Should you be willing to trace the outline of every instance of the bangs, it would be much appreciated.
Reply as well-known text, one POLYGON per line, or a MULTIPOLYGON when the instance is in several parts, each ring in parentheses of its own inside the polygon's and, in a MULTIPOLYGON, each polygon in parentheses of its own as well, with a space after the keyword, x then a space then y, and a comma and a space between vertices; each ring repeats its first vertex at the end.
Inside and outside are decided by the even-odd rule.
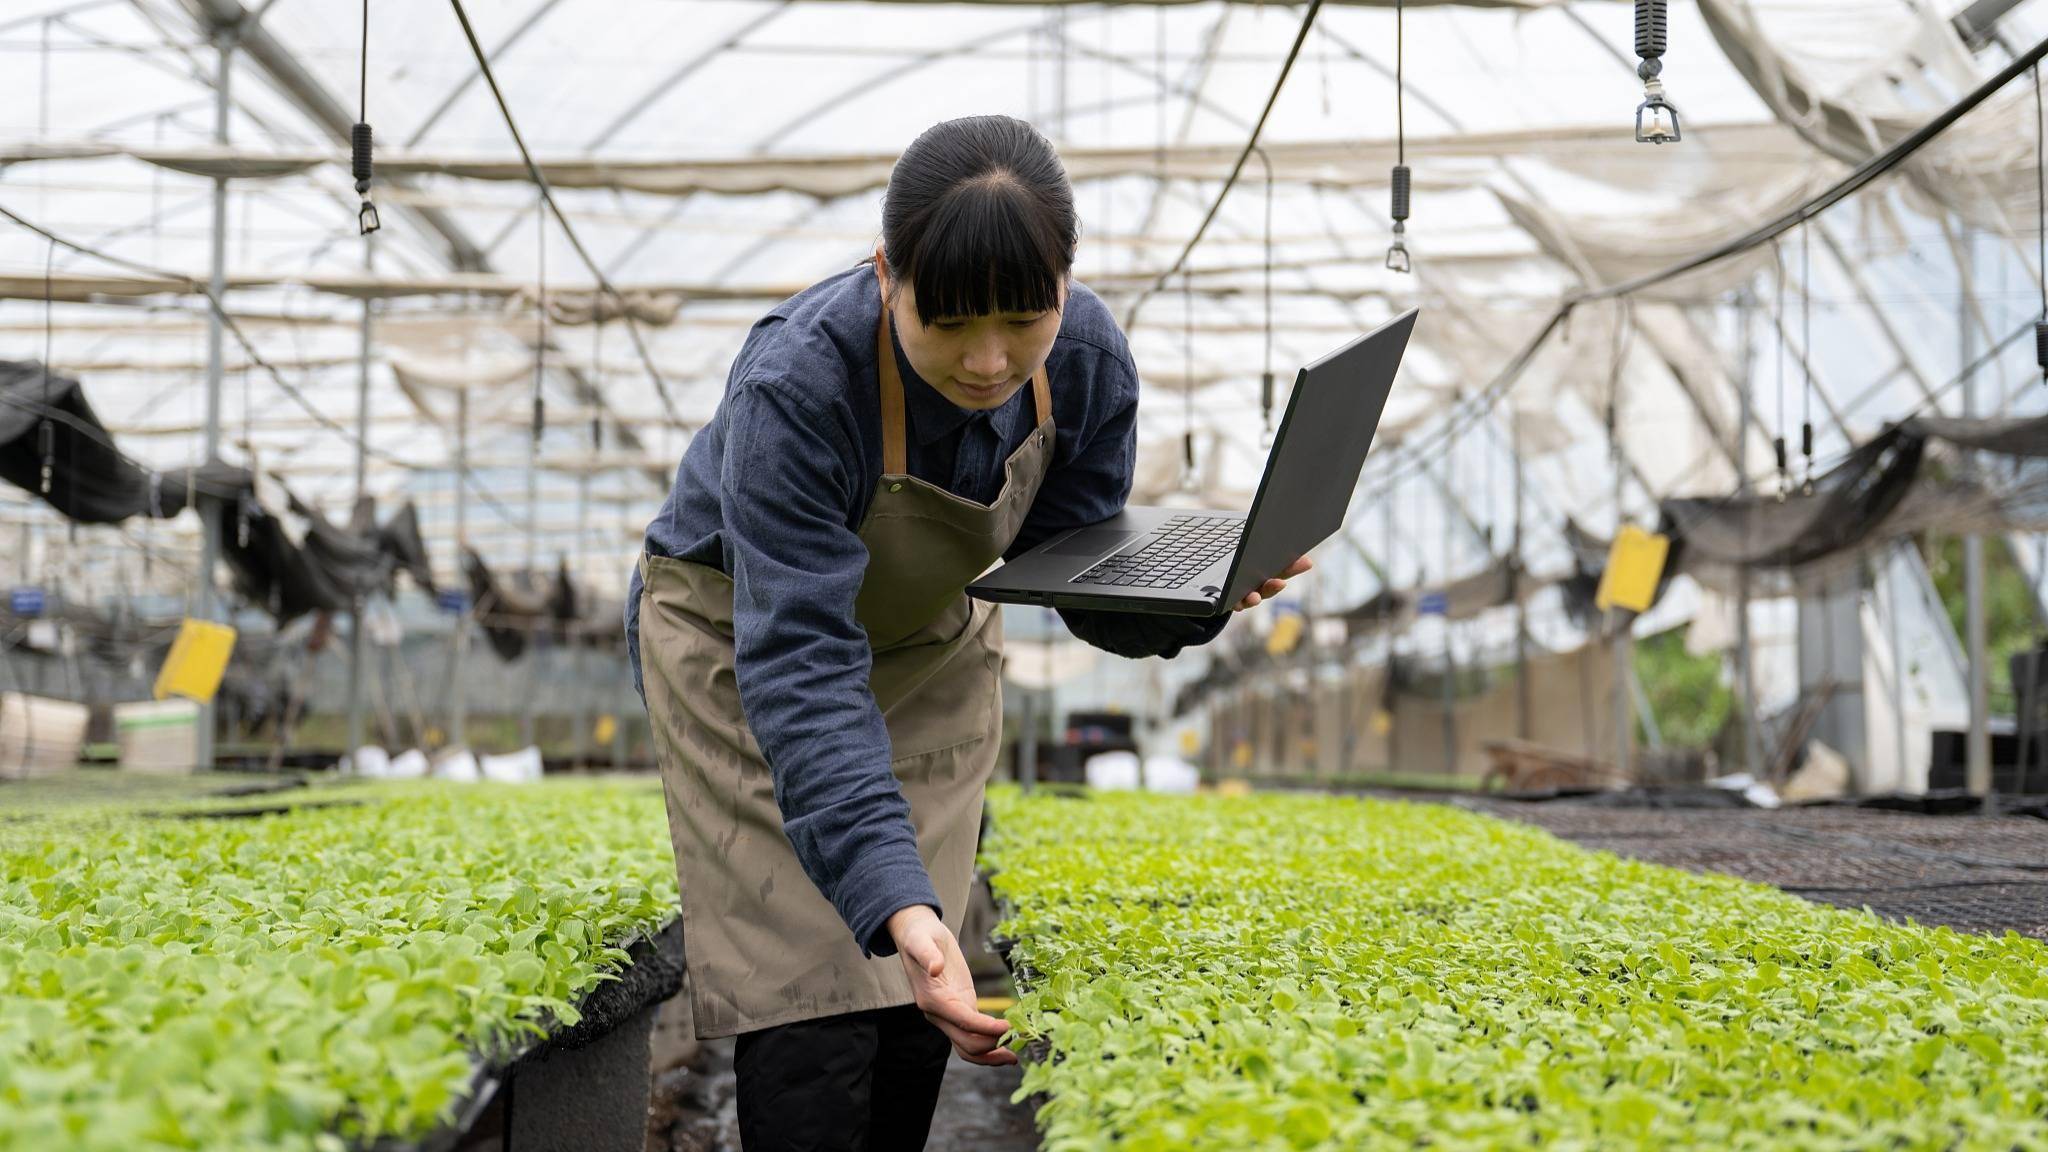
POLYGON ((958 184, 934 202, 925 218, 908 231, 918 239, 912 251, 900 255, 914 290, 917 316, 926 326, 941 318, 966 318, 1009 312, 1038 313, 1057 309, 1059 288, 1070 267, 1069 239, 1049 224, 1049 214, 1033 203, 1031 191, 1006 172, 958 184))

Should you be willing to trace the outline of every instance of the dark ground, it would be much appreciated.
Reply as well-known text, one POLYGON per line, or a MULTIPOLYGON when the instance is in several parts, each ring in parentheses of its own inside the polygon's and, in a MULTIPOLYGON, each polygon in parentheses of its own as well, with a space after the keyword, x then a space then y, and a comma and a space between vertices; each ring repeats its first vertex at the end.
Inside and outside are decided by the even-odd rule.
MULTIPOLYGON (((739 1152, 732 1066, 733 1040, 727 1039, 696 1043, 688 1020, 686 996, 666 1004, 654 1037, 653 1081, 646 1152, 739 1152)), ((949 1063, 926 1152, 1035 1152, 1039 1143, 1030 1107, 1009 1102, 1023 1075, 1017 1067, 991 1068, 969 1064, 956 1057, 949 1063)), ((980 996, 1013 996, 1009 973, 1000 959, 982 945, 995 925, 995 908, 984 884, 977 881, 960 936, 980 996)))
POLYGON ((2008 929, 2048 940, 2048 820, 2026 815, 1932 815, 1831 806, 1776 809, 1658 809, 1611 807, 1576 801, 1525 802, 1469 797, 1454 803, 1500 817, 1530 823, 1587 847, 1702 872, 1716 872, 1773 885, 1816 902, 1869 909, 1884 917, 1998 935, 2008 929))
MULTIPOLYGON (((655 1076, 647 1152, 739 1152, 732 1071, 732 1040, 710 1041, 703 1046, 701 1072, 685 1066, 655 1076)), ((1008 1102, 1022 1075, 1017 1068, 988 1068, 967 1064, 956 1057, 948 1069, 927 1150, 933 1152, 1029 1152, 1039 1146, 1029 1109, 1008 1102)))

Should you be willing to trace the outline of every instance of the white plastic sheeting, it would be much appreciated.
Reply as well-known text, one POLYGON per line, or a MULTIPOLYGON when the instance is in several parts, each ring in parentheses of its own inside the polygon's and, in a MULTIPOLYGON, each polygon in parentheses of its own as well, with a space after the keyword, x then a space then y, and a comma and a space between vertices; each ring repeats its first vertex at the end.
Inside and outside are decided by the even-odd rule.
MULTIPOLYGON (((228 175, 227 302, 258 351, 299 390, 288 396, 231 337, 222 406, 228 456, 292 478, 294 491, 338 514, 353 493, 354 447, 306 410, 353 425, 362 321, 371 313, 369 488, 418 499, 438 562, 452 574, 454 390, 471 392, 471 542, 488 555, 523 550, 531 519, 539 553, 581 555, 587 578, 618 583, 690 433, 716 406, 731 355, 767 300, 858 260, 874 246, 889 157, 935 119, 1002 110, 1037 122, 1067 155, 1084 227, 1078 271, 1122 317, 1195 227, 1266 94, 1300 13, 1277 5, 944 5, 728 0, 530 0, 473 12, 524 135, 554 176, 580 241, 621 287, 684 419, 670 422, 639 357, 559 227, 540 224, 505 128, 444 5, 373 5, 367 109, 380 141, 383 230, 366 256, 332 112, 354 116, 359 8, 291 0, 266 7, 261 26, 296 71, 236 53, 226 144, 213 141, 213 48, 186 4, 27 0, 0 19, 0 206, 163 276, 77 255, 0 226, 0 343, 7 355, 95 365, 87 386, 130 452, 162 467, 191 462, 201 445, 211 178, 228 175), (547 305, 538 509, 522 508, 532 368, 547 305)), ((1265 244, 1266 167, 1255 158, 1180 282, 1146 301, 1128 331, 1143 380, 1139 498, 1245 503, 1263 457, 1259 374, 1291 370, 1410 303, 1425 315, 1347 528, 1302 590, 1333 611, 1392 586, 1439 584, 1497 565, 1513 534, 1516 448, 1523 461, 1523 559, 1540 576, 1562 570, 1567 516, 1600 534, 1651 515, 1656 498, 1772 481, 1770 442, 1813 414, 1822 462, 1916 409, 1961 414, 1960 366, 2026 326, 2038 309, 2029 85, 2015 83, 1892 176, 1783 240, 1619 303, 1577 309, 1494 409, 1474 417, 1469 405, 1572 290, 1616 283, 1747 231, 1909 131, 2048 32, 2048 0, 2021 2, 1978 49, 1951 27, 1962 0, 1703 0, 1674 2, 1665 80, 1685 119, 1685 143, 1653 149, 1625 137, 1637 100, 1626 3, 1529 3, 1412 5, 1406 17, 1407 159, 1416 169, 1415 276, 1386 273, 1386 172, 1394 160, 1393 15, 1382 4, 1328 6, 1267 126, 1273 241, 1265 244), (1196 433, 1196 474, 1181 476, 1181 440, 1196 433), (1273 267, 1270 356, 1263 288, 1273 267)), ((0 494, 48 571, 83 588, 189 590, 190 564, 141 564, 139 544, 190 561, 192 523, 67 534, 25 494, 0 494)), ((2040 409, 2024 339, 1977 372, 1978 412, 2040 409)), ((1457 624, 1457 647, 1499 652, 1506 618, 1457 624)), ((1577 642, 1545 599, 1533 625, 1559 648, 1577 642)), ((1435 649, 1442 638, 1423 623, 1396 642, 1435 649)))

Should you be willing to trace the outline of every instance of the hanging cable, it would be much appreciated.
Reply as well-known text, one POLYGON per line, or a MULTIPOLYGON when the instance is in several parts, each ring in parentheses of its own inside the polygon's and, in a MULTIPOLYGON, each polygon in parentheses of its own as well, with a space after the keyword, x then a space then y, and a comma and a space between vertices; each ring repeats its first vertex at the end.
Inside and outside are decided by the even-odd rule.
MULTIPOLYGON (((1256 145, 1322 5, 1324 0, 1309 0, 1297 33, 1261 112, 1222 186, 1204 214, 1203 219, 1171 265, 1160 272, 1133 300, 1122 325, 1127 331, 1135 326, 1137 316, 1145 301, 1166 287, 1174 275, 1185 268, 1188 259, 1210 227, 1256 145)), ((450 0, 459 5, 460 0, 450 0)))
POLYGON ((1155 105, 1156 133, 1155 167, 1162 188, 1166 178, 1168 135, 1167 97, 1169 85, 1166 70, 1166 9, 1161 5, 1155 11, 1154 69, 1158 79, 1155 105))
POLYGON ((1667 100, 1661 79, 1662 62, 1667 40, 1667 0, 1635 0, 1635 49, 1639 59, 1637 74, 1644 82, 1645 98, 1636 111, 1635 138, 1637 142, 1657 144, 1680 142, 1681 134, 1678 110, 1667 100))
MULTIPOLYGON (((250 367, 246 362, 241 368, 243 418, 242 423, 242 449, 245 456, 253 492, 256 475, 261 472, 254 441, 251 407, 250 367)), ((236 547, 247 549, 249 541, 249 532, 254 503, 254 499, 241 499, 234 502, 236 521, 236 547)))
POLYGON ((1809 495, 1813 492, 1814 454, 1814 425, 1812 419, 1812 400, 1816 385, 1813 374, 1811 331, 1811 313, 1812 291, 1810 256, 1811 222, 1801 228, 1802 328, 1800 359, 1802 368, 1802 422, 1801 435, 1804 466, 1803 494, 1809 495))
POLYGON ((1483 420, 1482 427, 1485 434, 1481 439, 1482 449, 1485 454, 1485 479, 1484 502, 1486 521, 1483 533, 1484 540, 1490 560, 1493 552, 1497 514, 1495 491, 1495 464, 1497 436, 1493 420, 1483 420))
MULTIPOLYGON (((54 329, 54 288, 53 279, 54 257, 57 245, 53 236, 47 250, 44 283, 44 345, 42 371, 42 405, 46 411, 51 410, 50 393, 53 376, 52 364, 54 329)), ((52 489, 54 470, 55 425, 45 416, 39 423, 38 430, 40 464, 39 475, 39 494, 47 497, 52 489)))
MULTIPOLYGON (((1115 139, 1116 126, 1114 115, 1113 16, 1105 10, 1102 20, 1100 36, 1101 40, 1099 84, 1103 95, 1104 106, 1101 115, 1101 132, 1105 138, 1115 139)), ((1100 182, 1100 207, 1097 229, 1104 238, 1114 234, 1111 227, 1114 179, 1105 177, 1100 182)), ((1112 267, 1115 249, 1105 255, 1104 268, 1112 267)))
MULTIPOLYGON (((277 388, 314 421, 352 446, 358 446, 371 458, 409 468, 413 462, 393 452, 372 446, 349 428, 329 416, 264 357, 233 314, 211 290, 206 281, 130 259, 64 237, 0 204, 0 217, 71 252, 181 285, 181 290, 205 299, 210 313, 219 319, 226 333, 233 337, 256 368, 261 369, 277 388)), ((121 454, 110 438, 95 435, 91 426, 71 419, 59 409, 18 398, 0 397, 0 401, 37 408, 45 417, 67 425, 134 464, 141 471, 150 472, 153 466, 121 454)), ((477 478, 473 471, 464 471, 463 478, 482 501, 507 524, 518 525, 503 504, 477 478)), ((204 490, 232 499, 238 492, 196 482, 196 470, 187 470, 188 501, 204 490)))
MULTIPOLYGON (((515 120, 461 0, 450 0, 480 73, 490 91, 531 179, 539 188, 542 196, 579 260, 591 274, 603 295, 611 299, 625 323, 631 342, 670 421, 670 427, 687 428, 694 427, 684 419, 643 340, 633 309, 585 247, 555 198, 542 170, 533 157, 515 120)), ((602 315, 602 310, 593 301, 593 315, 602 315)))
POLYGON ((1774 320, 1778 336, 1776 343, 1776 435, 1773 442, 1779 484, 1776 498, 1781 502, 1787 498, 1789 487, 1789 461, 1784 431, 1787 425, 1785 397, 1785 364, 1787 339, 1784 329, 1785 295, 1785 271, 1780 247, 1774 239, 1772 244, 1775 278, 1775 293, 1774 320))
POLYGON ((2048 155, 2044 155, 2044 141, 2048 141, 2048 123, 2044 123, 2043 100, 2038 62, 2033 68, 2037 135, 2036 152, 2037 200, 2037 268, 2041 281, 2041 318, 2034 323, 2037 364, 2042 370, 2044 382, 2048 382, 2048 155))
POLYGON ((1197 492, 1196 474, 1193 394, 1195 384, 1194 373, 1191 272, 1182 271, 1184 305, 1184 420, 1182 489, 1188 492, 1197 492))
POLYGON ((1396 0, 1396 55, 1395 60, 1397 143, 1397 165, 1392 169, 1391 184, 1392 239, 1385 261, 1386 268, 1397 273, 1411 273, 1412 261, 1405 243, 1406 223, 1410 213, 1412 183, 1411 172, 1405 161, 1405 111, 1404 38, 1405 6, 1402 0, 1396 0))
POLYGON ((1270 448, 1274 439, 1273 412, 1275 401, 1275 375, 1273 369, 1274 328, 1273 323, 1273 278, 1274 256, 1272 228, 1274 185, 1270 162, 1261 149, 1261 157, 1267 164, 1264 204, 1263 270, 1264 318, 1264 353, 1261 383, 1262 447, 1270 448))
MULTIPOLYGON (((603 377, 603 350, 604 324, 601 319, 593 324, 592 379, 600 381, 603 377)), ((602 431, 601 410, 593 405, 590 423, 591 448, 593 456, 593 463, 602 450, 602 431)))
POLYGON ((373 174, 372 128, 367 121, 367 67, 369 32, 369 0, 362 0, 361 45, 359 72, 359 119, 351 128, 351 169, 360 202, 358 220, 360 234, 367 235, 378 230, 381 226, 378 212, 370 196, 373 174))
POLYGON ((537 328, 533 387, 531 399, 530 432, 536 455, 545 430, 543 385, 548 334, 548 295, 546 253, 547 235, 547 215, 538 204, 536 208, 537 230, 537 328))

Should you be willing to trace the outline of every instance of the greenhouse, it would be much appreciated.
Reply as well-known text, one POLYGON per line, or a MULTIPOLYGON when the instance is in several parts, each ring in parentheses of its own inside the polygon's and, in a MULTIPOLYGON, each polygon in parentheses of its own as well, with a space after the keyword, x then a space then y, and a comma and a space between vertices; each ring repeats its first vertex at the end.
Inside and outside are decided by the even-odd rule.
POLYGON ((2048 0, 1345 0, 1104 3, 884 0, 3 0, 0 22, 0 1152, 301 1149, 311 1152, 1557 1148, 2048 1149, 2048 0))

